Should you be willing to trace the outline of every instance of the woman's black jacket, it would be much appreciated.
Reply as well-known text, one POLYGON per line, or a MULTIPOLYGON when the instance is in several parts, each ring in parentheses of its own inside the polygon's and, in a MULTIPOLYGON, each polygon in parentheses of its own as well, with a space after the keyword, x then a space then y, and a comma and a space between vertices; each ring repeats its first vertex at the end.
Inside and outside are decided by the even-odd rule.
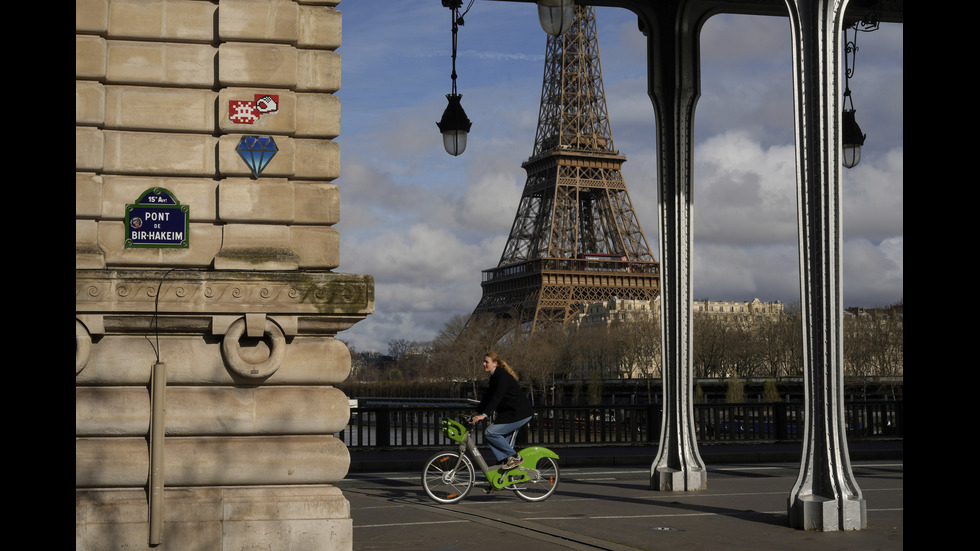
POLYGON ((516 379, 503 368, 499 367, 494 370, 489 379, 489 386, 476 411, 489 416, 496 412, 493 422, 499 424, 513 423, 532 416, 533 412, 531 404, 516 379))

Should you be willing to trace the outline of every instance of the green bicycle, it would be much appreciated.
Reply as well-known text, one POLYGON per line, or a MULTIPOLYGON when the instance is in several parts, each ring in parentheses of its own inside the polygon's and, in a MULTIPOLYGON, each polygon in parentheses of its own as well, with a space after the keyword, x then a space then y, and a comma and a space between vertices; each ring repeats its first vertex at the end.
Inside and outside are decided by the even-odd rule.
POLYGON ((558 455, 546 448, 537 446, 522 449, 518 452, 524 461, 520 466, 507 470, 489 467, 476 446, 473 435, 474 424, 469 423, 469 431, 462 423, 449 419, 442 419, 442 429, 447 438, 459 443, 458 450, 437 453, 425 462, 422 474, 422 485, 427 495, 434 501, 444 504, 457 503, 469 494, 474 485, 476 477, 473 461, 467 455, 467 450, 489 482, 488 492, 506 490, 515 492, 521 499, 531 502, 544 501, 556 490, 559 480, 558 455))

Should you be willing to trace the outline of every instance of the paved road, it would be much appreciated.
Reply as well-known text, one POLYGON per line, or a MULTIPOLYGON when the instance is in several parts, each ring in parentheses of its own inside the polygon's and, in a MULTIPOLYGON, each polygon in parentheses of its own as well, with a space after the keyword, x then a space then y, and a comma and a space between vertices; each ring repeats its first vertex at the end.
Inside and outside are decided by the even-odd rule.
POLYGON ((403 551, 546 551, 564 549, 624 551, 649 550, 719 550, 866 551, 903 549, 903 461, 856 461, 852 467, 867 504, 868 529, 845 532, 811 532, 787 527, 787 499, 798 474, 798 463, 709 465, 708 490, 701 492, 655 492, 648 489, 648 469, 637 467, 612 467, 562 468, 559 490, 543 503, 526 503, 507 491, 486 495, 479 485, 458 505, 439 505, 426 498, 415 472, 399 472, 352 474, 339 484, 350 503, 353 521, 354 551, 392 550, 403 551))

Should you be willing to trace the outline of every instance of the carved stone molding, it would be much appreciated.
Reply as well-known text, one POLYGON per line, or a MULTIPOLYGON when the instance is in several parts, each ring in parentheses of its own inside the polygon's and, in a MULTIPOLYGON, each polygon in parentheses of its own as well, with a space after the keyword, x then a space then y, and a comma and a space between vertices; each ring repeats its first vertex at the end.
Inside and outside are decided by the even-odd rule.
POLYGON ((374 309, 374 284, 372 276, 318 272, 271 272, 172 270, 76 270, 76 313, 113 313, 210 314, 255 312, 290 314, 364 317, 374 309))

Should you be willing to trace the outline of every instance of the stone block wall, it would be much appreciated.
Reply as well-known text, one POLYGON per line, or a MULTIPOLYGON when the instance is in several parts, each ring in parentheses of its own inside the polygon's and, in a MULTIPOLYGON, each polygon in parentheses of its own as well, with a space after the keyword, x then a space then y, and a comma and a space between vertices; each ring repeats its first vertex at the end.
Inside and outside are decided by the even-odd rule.
POLYGON ((76 0, 76 549, 350 549, 350 515, 346 499, 332 484, 346 475, 350 455, 335 435, 349 420, 347 397, 333 386, 348 377, 351 354, 336 335, 373 312, 373 281, 370 276, 338 273, 339 257, 339 153, 340 100, 333 95, 340 87, 341 14, 336 0, 76 0), (187 210, 186 247, 130 246, 127 210, 144 192, 165 189, 187 210), (257 175, 235 150, 244 136, 272 137, 279 151, 257 175), (254 102, 263 96, 278 100, 259 111, 254 102))

